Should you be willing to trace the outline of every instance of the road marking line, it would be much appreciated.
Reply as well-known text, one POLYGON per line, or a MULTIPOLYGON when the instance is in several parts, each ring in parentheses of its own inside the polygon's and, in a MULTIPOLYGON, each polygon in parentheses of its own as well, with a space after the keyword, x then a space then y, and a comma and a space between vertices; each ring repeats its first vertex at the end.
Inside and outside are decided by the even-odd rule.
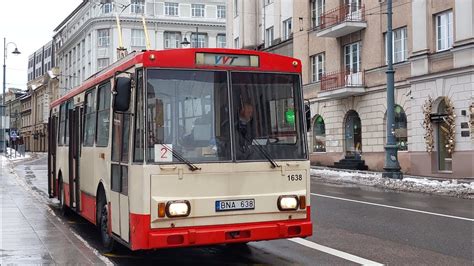
POLYGON ((331 248, 300 238, 291 238, 293 239, 288 239, 288 240, 299 244, 319 251, 335 256, 340 257, 340 258, 364 265, 383 265, 383 264, 373 261, 356 256, 348 253, 331 248))
POLYGON ((311 195, 327 198, 335 199, 345 201, 358 203, 376 206, 389 208, 408 211, 419 213, 428 214, 443 217, 456 219, 469 221, 473 222, 474 220, 474 219, 462 217, 443 214, 413 209, 406 208, 387 205, 368 202, 362 201, 343 198, 331 196, 320 194, 315 193, 311 193, 311 195))

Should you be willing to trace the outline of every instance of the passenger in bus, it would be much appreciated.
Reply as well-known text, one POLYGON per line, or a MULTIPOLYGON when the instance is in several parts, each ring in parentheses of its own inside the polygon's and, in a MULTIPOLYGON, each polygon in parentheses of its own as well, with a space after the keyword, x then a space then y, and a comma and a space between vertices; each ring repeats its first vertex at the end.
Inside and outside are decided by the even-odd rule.
POLYGON ((237 160, 247 160, 251 156, 252 152, 251 148, 252 142, 255 137, 255 132, 253 122, 253 118, 254 108, 251 103, 245 102, 241 107, 239 111, 239 119, 237 122, 236 127, 237 135, 236 139, 237 143, 237 160))

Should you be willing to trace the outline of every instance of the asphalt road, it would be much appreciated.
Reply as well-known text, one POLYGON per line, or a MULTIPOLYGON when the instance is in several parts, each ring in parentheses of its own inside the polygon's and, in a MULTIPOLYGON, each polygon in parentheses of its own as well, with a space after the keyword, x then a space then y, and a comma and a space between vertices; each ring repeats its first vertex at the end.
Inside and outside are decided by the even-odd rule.
MULTIPOLYGON (((292 265, 296 264, 307 265, 342 265, 376 263, 387 264, 471 265, 473 264, 473 245, 474 233, 473 229, 474 209, 472 200, 468 200, 414 193, 387 191, 370 187, 361 187, 343 184, 331 184, 312 181, 311 192, 312 219, 314 223, 314 235, 306 240, 297 239, 256 242, 243 246, 219 246, 132 252, 122 246, 112 253, 103 254, 112 262, 118 264, 183 264, 234 265, 264 264, 273 265, 292 265)), ((46 159, 40 156, 40 159, 16 166, 15 170, 35 192, 47 198, 46 159)), ((61 219, 68 224, 72 230, 86 240, 91 247, 101 251, 97 229, 79 216, 73 214, 61 219)), ((56 204, 51 203, 49 207, 59 214, 56 204)))

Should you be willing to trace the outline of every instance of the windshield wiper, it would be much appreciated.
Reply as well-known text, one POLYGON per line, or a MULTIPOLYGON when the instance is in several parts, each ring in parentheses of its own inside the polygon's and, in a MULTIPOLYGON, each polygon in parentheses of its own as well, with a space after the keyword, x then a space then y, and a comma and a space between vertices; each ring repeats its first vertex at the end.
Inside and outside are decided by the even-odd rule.
POLYGON ((169 148, 166 144, 160 143, 164 148, 171 152, 174 157, 183 162, 187 164, 188 165, 190 170, 192 171, 201 170, 201 169, 202 168, 198 167, 188 160, 181 155, 180 153, 173 149, 169 148))
POLYGON ((279 166, 272 157, 268 153, 261 144, 254 140, 252 141, 247 138, 246 138, 249 143, 251 144, 255 143, 257 148, 257 150, 259 150, 267 160, 271 163, 272 167, 272 168, 276 168, 279 167, 279 166))

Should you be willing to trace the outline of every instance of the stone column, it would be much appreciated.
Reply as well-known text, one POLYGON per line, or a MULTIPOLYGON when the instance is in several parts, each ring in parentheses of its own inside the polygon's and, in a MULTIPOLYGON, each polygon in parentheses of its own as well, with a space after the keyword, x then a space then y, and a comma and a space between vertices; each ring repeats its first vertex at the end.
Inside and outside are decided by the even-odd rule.
POLYGON ((474 12, 474 1, 459 0, 455 0, 454 19, 454 38, 455 36, 454 44, 454 48, 452 49, 454 58, 454 68, 457 68, 474 65, 474 20, 473 16, 474 12))
POLYGON ((413 49, 412 54, 410 58, 411 64, 411 72, 412 76, 424 75, 428 73, 428 54, 429 50, 428 45, 428 28, 427 1, 423 0, 414 0, 412 3, 412 28, 413 26, 412 35, 412 45, 413 49))

